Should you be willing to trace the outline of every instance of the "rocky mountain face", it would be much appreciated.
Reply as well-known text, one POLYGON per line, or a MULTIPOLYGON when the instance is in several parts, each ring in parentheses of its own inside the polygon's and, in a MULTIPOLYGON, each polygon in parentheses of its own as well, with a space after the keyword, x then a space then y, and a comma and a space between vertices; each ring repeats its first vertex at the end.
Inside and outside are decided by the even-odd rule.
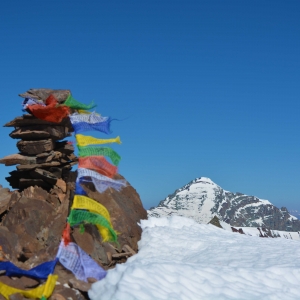
POLYGON ((285 207, 278 208, 268 201, 260 199, 254 196, 250 196, 240 193, 234 193, 224 190, 210 179, 205 177, 199 177, 177 190, 159 203, 157 207, 150 208, 148 211, 148 216, 160 217, 173 215, 177 215, 192 218, 197 222, 202 223, 207 223, 215 216, 232 226, 239 227, 262 227, 274 230, 287 231, 300 231, 300 220, 290 214, 285 207))

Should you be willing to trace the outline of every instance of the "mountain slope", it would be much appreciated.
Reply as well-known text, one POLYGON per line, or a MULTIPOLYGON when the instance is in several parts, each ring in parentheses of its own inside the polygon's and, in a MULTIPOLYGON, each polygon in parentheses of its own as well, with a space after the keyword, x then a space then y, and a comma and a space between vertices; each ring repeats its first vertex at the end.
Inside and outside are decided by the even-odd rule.
POLYGON ((207 223, 216 215, 221 220, 233 226, 248 227, 266 227, 274 230, 291 231, 300 231, 300 220, 293 216, 283 206, 280 210, 268 201, 260 199, 254 196, 250 196, 239 193, 234 193, 224 190, 210 179, 205 177, 199 177, 176 191, 160 202, 158 206, 148 210, 148 216, 161 217, 175 215, 191 218, 200 223, 207 223))

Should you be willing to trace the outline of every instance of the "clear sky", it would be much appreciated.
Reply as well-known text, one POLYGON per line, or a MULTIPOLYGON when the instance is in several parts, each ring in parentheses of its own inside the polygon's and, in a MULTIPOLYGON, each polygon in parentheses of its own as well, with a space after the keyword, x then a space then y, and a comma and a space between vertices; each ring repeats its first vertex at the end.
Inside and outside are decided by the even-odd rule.
MULTIPOLYGON (((121 120, 112 123, 113 136, 120 135, 123 143, 113 147, 122 157, 119 170, 139 193, 145 208, 157 205, 160 200, 195 178, 203 176, 208 177, 226 190, 253 195, 268 200, 278 207, 286 206, 290 209, 300 208, 299 184, 300 180, 299 100, 300 92, 300 1, 203 1, 199 0, 121 1, 55 1, 0 1, 0 31, 1 41, 0 70, 1 104, 0 119, 3 124, 22 114, 19 94, 30 88, 46 87, 71 89, 74 98, 85 103, 95 100, 98 105, 96 111, 104 115, 121 120)), ((17 152, 16 141, 7 136, 13 128, 0 128, 1 142, 0 157, 17 152)), ((0 164, 0 185, 9 186, 4 178, 12 168, 0 164)))

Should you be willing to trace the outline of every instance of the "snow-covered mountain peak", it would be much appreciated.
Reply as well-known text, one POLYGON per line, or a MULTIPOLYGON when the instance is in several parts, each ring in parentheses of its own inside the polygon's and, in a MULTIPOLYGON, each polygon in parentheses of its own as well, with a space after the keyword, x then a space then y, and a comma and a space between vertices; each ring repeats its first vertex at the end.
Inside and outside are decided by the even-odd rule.
POLYGON ((254 196, 250 196, 240 193, 233 193, 223 189, 209 178, 205 177, 199 177, 180 188, 160 202, 158 206, 150 209, 147 216, 161 217, 175 215, 191 218, 200 223, 207 223, 216 215, 222 221, 226 222, 232 226, 249 227, 264 227, 276 230, 287 231, 300 231, 300 221, 289 214, 287 210, 279 209, 273 205, 267 200, 260 199, 254 196))
POLYGON ((200 177, 193 180, 184 186, 178 189, 176 192, 189 191, 195 190, 203 188, 205 189, 205 188, 209 189, 220 188, 217 184, 213 182, 210 178, 206 177, 200 177))
POLYGON ((200 177, 195 179, 195 183, 201 182, 204 183, 209 184, 216 185, 210 178, 206 177, 200 177))

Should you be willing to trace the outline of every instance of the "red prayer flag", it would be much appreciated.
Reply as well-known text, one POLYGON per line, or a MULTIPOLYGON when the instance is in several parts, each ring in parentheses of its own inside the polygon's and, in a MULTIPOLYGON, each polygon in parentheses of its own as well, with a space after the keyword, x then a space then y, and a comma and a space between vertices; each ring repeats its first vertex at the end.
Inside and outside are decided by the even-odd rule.
POLYGON ((115 174, 116 174, 118 170, 116 166, 113 165, 106 160, 104 156, 88 156, 86 157, 79 157, 78 160, 78 167, 80 168, 84 168, 93 170, 97 172, 110 178, 113 178, 115 174))
POLYGON ((61 121, 69 115, 70 111, 69 107, 65 106, 57 106, 58 102, 56 98, 52 95, 50 95, 46 100, 46 106, 43 106, 39 104, 36 104, 28 106, 27 108, 36 118, 47 121, 56 123, 60 123, 61 121))

